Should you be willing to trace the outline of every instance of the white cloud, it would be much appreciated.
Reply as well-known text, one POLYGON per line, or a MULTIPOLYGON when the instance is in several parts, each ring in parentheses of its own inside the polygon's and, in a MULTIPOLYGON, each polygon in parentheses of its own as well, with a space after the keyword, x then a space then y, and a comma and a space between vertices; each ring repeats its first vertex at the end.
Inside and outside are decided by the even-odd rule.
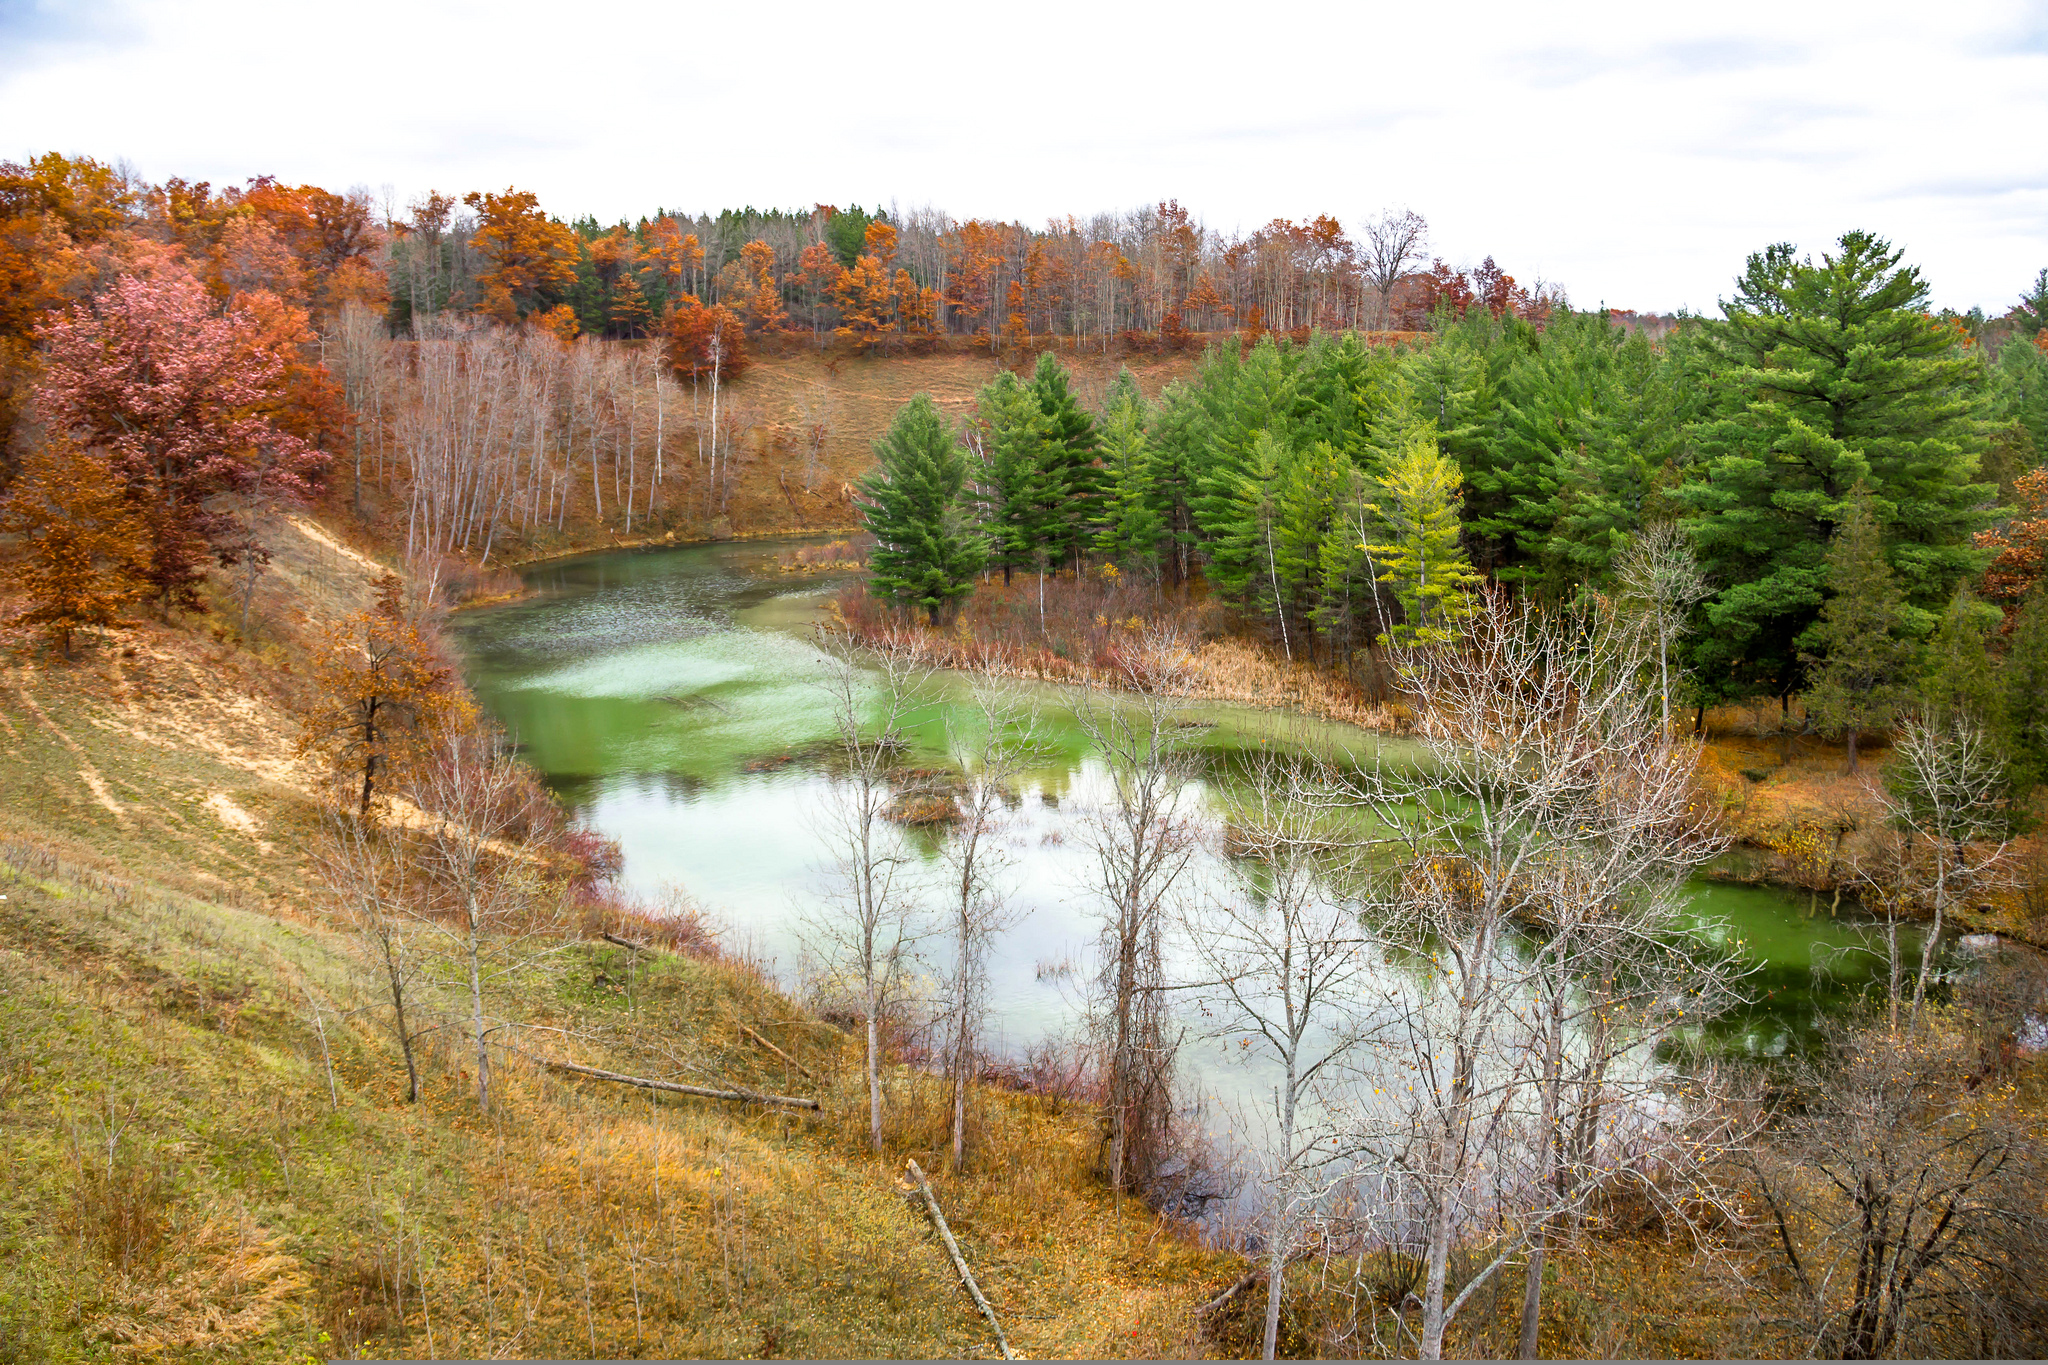
POLYGON ((260 173, 330 185, 463 190, 517 183, 561 215, 634 216, 656 209, 895 201, 1031 222, 1174 197, 1224 229, 1328 211, 1350 224, 1386 205, 1412 206, 1430 217, 1438 250, 1459 263, 1490 253, 1520 277, 1561 281, 1580 304, 1711 308, 1748 252, 1780 239, 1821 251, 1845 228, 1872 227, 1906 248, 1945 304, 2002 309, 2048 260, 2048 33, 2029 4, 1726 3, 1707 10, 1590 4, 1421 7, 1353 4, 1214 7, 1113 4, 822 6, 367 3, 350 8, 185 0, 69 8, 41 0, 0 0, 0 119, 14 156, 51 149, 130 159, 144 174, 235 181, 260 173))

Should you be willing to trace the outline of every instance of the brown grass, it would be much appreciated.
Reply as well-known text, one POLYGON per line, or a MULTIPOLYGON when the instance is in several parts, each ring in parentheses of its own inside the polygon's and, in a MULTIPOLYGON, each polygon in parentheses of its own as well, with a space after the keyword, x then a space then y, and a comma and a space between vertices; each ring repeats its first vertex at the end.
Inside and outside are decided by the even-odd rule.
POLYGON ((507 1035, 491 1114, 478 1113, 457 992, 431 985, 421 997, 426 1097, 411 1107, 375 992, 313 892, 314 778, 287 759, 294 675, 196 630, 139 624, 65 665, 24 640, 0 677, 0 980, 0 1147, 10 1154, 0 1192, 0 1359, 120 1354, 231 1361, 352 1355, 973 1355, 990 1346, 927 1225, 895 1190, 904 1157, 923 1163, 1013 1341, 1032 1354, 1175 1354, 1191 1349, 1184 1309, 1235 1271, 1139 1206, 1110 1199, 1089 1175, 1093 1118, 1083 1098, 978 1089, 969 1168, 943 1174, 947 1110, 939 1082, 909 1067, 891 1070, 886 1156, 865 1150, 856 1049, 717 948, 715 929, 685 906, 620 904, 604 887, 602 848, 547 848, 592 870, 555 954, 493 987, 493 1012, 531 1026, 507 1035), (752 1112, 554 1076, 524 1062, 529 1053, 631 1072, 818 1094, 823 1116, 752 1112), (774 1041, 817 1079, 807 1079, 741 1031, 741 1023, 774 1041), (638 953, 594 938, 604 931, 648 947, 638 953), (107 1170, 103 1133, 124 1123, 107 1170), (328 1098, 327 1054, 341 1103, 328 1098))
POLYGON ((1076 574, 1069 570, 1046 576, 1041 610, 1039 579, 1033 574, 1017 574, 1006 587, 997 573, 986 574, 945 626, 934 628, 869 596, 864 582, 851 585, 834 601, 836 616, 863 640, 910 639, 938 666, 1062 684, 1118 689, 1163 687, 1194 700, 1297 710, 1315 717, 1378 729, 1401 728, 1398 710, 1370 701, 1352 681, 1307 661, 1287 662, 1270 645, 1245 637, 1220 602, 1194 594, 1175 595, 1113 573, 1076 574))

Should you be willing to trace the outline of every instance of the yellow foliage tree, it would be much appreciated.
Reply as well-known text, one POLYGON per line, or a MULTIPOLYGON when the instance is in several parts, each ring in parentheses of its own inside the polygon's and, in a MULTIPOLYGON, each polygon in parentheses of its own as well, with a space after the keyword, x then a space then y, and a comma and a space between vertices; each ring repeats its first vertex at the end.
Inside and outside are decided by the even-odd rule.
POLYGON ((73 631, 83 627, 105 628, 116 620, 120 610, 143 595, 139 567, 147 555, 147 535, 107 462, 93 452, 57 439, 31 448, 0 510, 0 533, 16 538, 16 553, 0 574, 0 581, 29 600, 29 607, 12 618, 18 623, 43 627, 70 657, 73 631))

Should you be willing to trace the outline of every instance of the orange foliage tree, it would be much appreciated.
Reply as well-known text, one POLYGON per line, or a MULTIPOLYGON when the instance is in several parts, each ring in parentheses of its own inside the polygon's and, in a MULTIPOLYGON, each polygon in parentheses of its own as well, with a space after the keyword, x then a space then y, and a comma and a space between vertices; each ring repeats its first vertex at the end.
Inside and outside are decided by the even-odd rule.
POLYGON ((122 608, 142 597, 139 569, 147 554, 147 536, 119 481, 103 456, 60 439, 39 443, 30 450, 0 507, 0 533, 15 539, 15 554, 5 567, 4 582, 30 602, 13 620, 45 629, 69 658, 75 629, 112 625, 122 608))
POLYGON ((788 282, 802 286, 812 315, 814 336, 822 334, 822 315, 825 304, 843 271, 828 243, 820 241, 807 245, 800 254, 797 271, 787 277, 788 282))
POLYGON ((2013 484, 2019 510, 2004 527, 1980 532, 1975 538, 1976 546, 1997 552, 1985 572, 1980 588, 1982 597, 2001 606, 2006 615, 2005 630, 2010 633, 2026 594, 2041 580, 2048 563, 2048 466, 2021 475, 2013 484))
POLYGON ((314 658, 315 703, 305 713, 297 753, 320 757, 350 787, 360 817, 368 817, 380 782, 389 788, 416 769, 444 727, 469 723, 474 714, 457 689, 454 671, 405 613, 402 580, 387 573, 374 584, 377 597, 371 609, 353 614, 324 633, 314 658))
POLYGON ((127 183, 115 170, 87 158, 71 159, 52 152, 27 163, 0 162, 0 432, 14 430, 32 363, 35 327, 48 311, 85 298, 93 283, 94 269, 89 252, 121 228, 136 204, 127 183))
POLYGON ((761 334, 772 336, 786 329, 788 320, 775 270, 775 251, 771 245, 761 239, 747 242, 741 249, 737 286, 731 294, 749 329, 761 334))
POLYGON ((664 351, 676 374, 690 378, 709 377, 715 367, 722 381, 735 380, 748 367, 744 324, 733 311, 721 305, 706 306, 694 295, 687 294, 664 317, 661 330, 664 351))
POLYGON ((478 211, 478 225, 470 241, 490 262, 476 280, 481 297, 479 310, 506 323, 552 307, 560 294, 574 286, 580 245, 574 230, 545 216, 534 194, 509 188, 502 194, 471 192, 463 202, 478 211))
POLYGON ((897 229, 884 221, 871 221, 865 228, 863 250, 852 267, 842 271, 833 284, 832 299, 842 318, 834 333, 853 342, 857 351, 863 351, 894 336, 897 330, 895 284, 891 271, 897 247, 897 229))

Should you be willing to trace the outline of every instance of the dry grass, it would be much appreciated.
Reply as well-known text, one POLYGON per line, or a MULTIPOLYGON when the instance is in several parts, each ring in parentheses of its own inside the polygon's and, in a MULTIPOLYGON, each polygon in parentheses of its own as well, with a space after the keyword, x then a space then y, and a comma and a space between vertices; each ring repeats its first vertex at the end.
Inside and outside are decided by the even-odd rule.
POLYGON ((588 894, 555 954, 494 988, 493 1012, 535 1026, 508 1035, 492 1113, 479 1114, 454 994, 425 993, 425 1099, 407 1106, 396 1050, 348 940, 323 918, 305 855, 319 832, 310 776, 280 757, 292 728, 291 675, 196 631, 139 624, 64 665, 22 640, 0 682, 0 1089, 0 1359, 270 1360, 341 1355, 976 1355, 991 1347, 934 1237, 895 1189, 905 1156, 923 1163, 1013 1341, 1032 1354, 1176 1354, 1192 1349, 1185 1312, 1235 1268, 1138 1206, 1108 1199, 1089 1173, 1091 1110, 1076 1098, 978 1091, 968 1169, 943 1175, 947 1110, 935 1080, 905 1067, 891 1074, 887 1155, 865 1150, 855 1051, 838 1030, 805 1014, 746 966, 718 955, 712 927, 680 906, 622 906, 588 894), (821 1117, 730 1108, 552 1075, 521 1054, 578 1060, 628 1072, 820 1095, 821 1117), (810 1077, 753 1041, 740 1025, 774 1040, 810 1077), (636 952, 593 938, 604 931, 649 947, 636 952))
POLYGON ((938 666, 1065 684, 1117 689, 1164 688, 1194 700, 1296 710, 1314 717, 1378 729, 1395 730, 1404 724, 1398 710, 1369 700, 1350 680, 1308 661, 1288 662, 1270 646, 1239 634, 1227 610, 1211 598, 1175 594, 1101 570, 1083 576, 1070 570, 1047 576, 1042 588, 1036 574, 1017 574, 1006 587, 997 573, 986 574, 946 626, 935 628, 885 607, 857 583, 842 591, 833 608, 860 639, 911 639, 938 666))

